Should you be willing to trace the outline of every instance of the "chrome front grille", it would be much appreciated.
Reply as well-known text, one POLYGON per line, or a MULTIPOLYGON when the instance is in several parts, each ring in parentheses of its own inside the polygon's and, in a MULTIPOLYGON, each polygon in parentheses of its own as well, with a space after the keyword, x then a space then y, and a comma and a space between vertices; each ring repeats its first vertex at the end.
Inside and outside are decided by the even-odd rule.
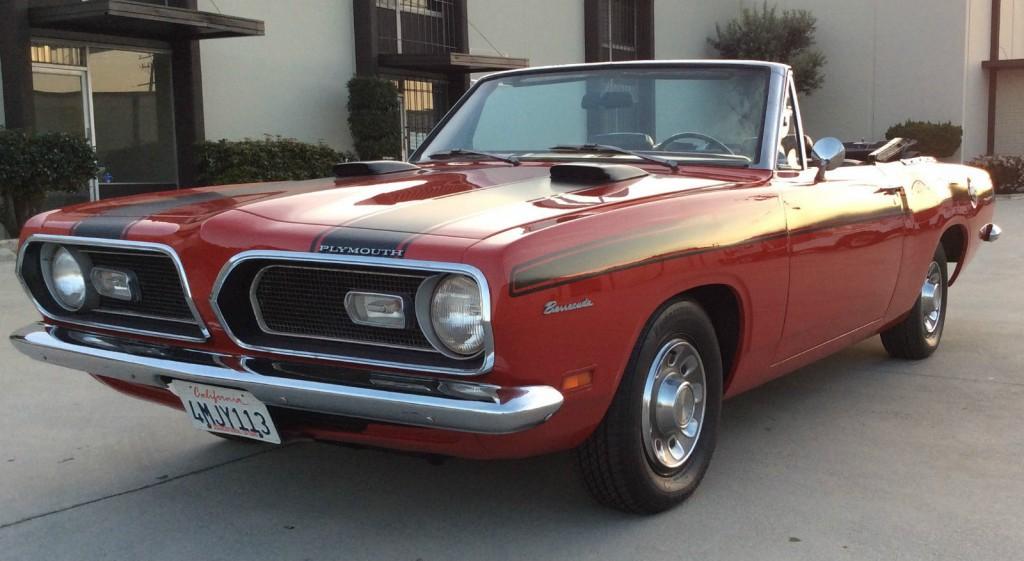
POLYGON ((144 315, 153 318, 183 321, 195 321, 186 299, 174 263, 165 255, 154 253, 137 253, 117 252, 95 248, 86 248, 82 251, 88 255, 94 266, 134 272, 138 281, 141 298, 138 302, 127 302, 101 296, 99 306, 96 311, 101 312, 144 315))
POLYGON ((348 291, 370 291, 402 296, 407 310, 414 310, 416 291, 429 274, 399 273, 289 265, 272 265, 261 270, 253 281, 251 299, 261 329, 270 334, 377 345, 436 352, 423 334, 416 322, 415 314, 408 314, 406 328, 394 329, 354 324, 349 317, 343 304, 348 291))
POLYGON ((72 324, 110 329, 126 333, 193 341, 205 341, 209 334, 192 302, 183 269, 173 249, 163 244, 99 238, 37 234, 29 237, 19 252, 18 271, 19 277, 40 311, 46 317, 72 324), (100 267, 134 273, 140 297, 132 301, 124 301, 102 296, 96 302, 76 311, 69 311, 55 301, 46 284, 41 259, 44 247, 51 244, 73 248, 85 256, 92 267, 100 267))
POLYGON ((252 250, 236 255, 223 268, 214 286, 211 302, 218 320, 229 337, 243 349, 311 359, 336 361, 392 369, 411 369, 423 373, 470 376, 488 372, 493 368, 495 356, 490 325, 490 296, 486 279, 477 268, 464 264, 416 260, 264 250, 252 250), (469 276, 482 288, 486 338, 483 352, 471 357, 453 357, 438 350, 425 334, 431 328, 421 324, 431 284, 448 273, 469 276), (345 308, 345 298, 351 291, 398 296, 402 297, 406 323, 402 329, 354 324, 345 308))

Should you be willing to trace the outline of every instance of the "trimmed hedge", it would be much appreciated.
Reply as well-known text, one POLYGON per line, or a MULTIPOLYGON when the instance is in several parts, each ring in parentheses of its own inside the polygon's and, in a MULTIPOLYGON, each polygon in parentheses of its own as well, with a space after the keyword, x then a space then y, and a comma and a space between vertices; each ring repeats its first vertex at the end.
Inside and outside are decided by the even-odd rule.
POLYGON ((1011 193, 1024 193, 1024 156, 980 156, 968 162, 969 165, 984 169, 991 175, 996 193, 1004 194, 1011 193))
POLYGON ((897 137, 913 139, 918 143, 912 148, 922 155, 940 158, 947 158, 953 156, 961 145, 962 128, 949 122, 941 123, 907 120, 909 121, 891 126, 886 133, 886 139, 890 140, 897 137))
POLYGON ((246 139, 239 141, 220 140, 203 142, 197 145, 197 179, 201 185, 213 185, 311 179, 332 176, 332 167, 337 163, 352 160, 351 155, 337 151, 323 143, 312 144, 278 136, 268 136, 262 140, 246 139))
POLYGON ((373 77, 358 76, 351 79, 347 85, 349 91, 348 108, 348 121, 356 152, 361 160, 400 159, 402 150, 401 111, 398 88, 391 81, 373 77))
POLYGON ((85 187, 100 171, 93 148, 84 138, 62 133, 49 133, 34 135, 21 131, 0 128, 0 192, 3 207, 2 222, 9 235, 17 235, 26 220, 41 210, 48 192, 76 192, 85 187))

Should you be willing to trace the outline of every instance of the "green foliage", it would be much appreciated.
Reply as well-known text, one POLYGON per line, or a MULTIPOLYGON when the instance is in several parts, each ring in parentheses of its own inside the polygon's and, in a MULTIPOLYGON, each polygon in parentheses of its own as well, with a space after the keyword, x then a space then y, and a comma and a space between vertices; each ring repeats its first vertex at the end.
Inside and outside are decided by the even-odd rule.
POLYGON ((906 122, 891 126, 885 134, 887 141, 897 137, 913 139, 918 142, 912 149, 923 155, 939 158, 947 158, 955 154, 961 143, 962 133, 962 128, 949 122, 943 123, 937 123, 907 120, 906 122))
POLYGON ((237 141, 220 140, 200 143, 197 147, 197 170, 199 182, 204 185, 213 185, 275 181, 312 179, 331 176, 333 165, 351 159, 350 155, 338 152, 323 143, 312 144, 278 136, 268 136, 262 140, 248 139, 237 141))
POLYGON ((822 68, 828 60, 819 50, 813 48, 816 19, 808 10, 784 10, 780 13, 775 6, 769 7, 766 1, 760 9, 744 8, 739 18, 729 22, 724 29, 716 24, 716 36, 707 38, 708 43, 726 59, 744 59, 761 60, 789 64, 793 69, 798 93, 806 95, 818 89, 825 83, 822 68))
POLYGON ((348 119, 349 127, 354 139, 355 148, 361 160, 374 160, 386 158, 395 159, 401 158, 401 125, 400 108, 397 88, 391 81, 372 77, 356 76, 349 81, 348 119))
POLYGON ((40 210, 48 192, 75 192, 84 187, 99 171, 93 147, 83 138, 63 133, 51 133, 32 135, 18 130, 0 129, 0 192, 3 204, 2 226, 12 235, 16 234, 27 219, 40 210))
POLYGON ((1004 194, 1011 193, 1024 193, 1024 156, 980 156, 967 163, 969 165, 985 169, 991 176, 996 193, 1004 194))

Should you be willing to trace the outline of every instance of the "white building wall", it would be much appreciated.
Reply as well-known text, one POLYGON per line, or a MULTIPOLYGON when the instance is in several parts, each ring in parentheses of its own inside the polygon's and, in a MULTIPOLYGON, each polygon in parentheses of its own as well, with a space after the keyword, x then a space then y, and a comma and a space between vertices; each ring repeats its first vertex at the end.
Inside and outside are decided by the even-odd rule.
POLYGON ((964 134, 961 152, 964 162, 986 153, 987 148, 988 98, 988 72, 982 68, 982 62, 989 59, 991 40, 991 26, 992 4, 991 0, 968 0, 967 27, 968 31, 964 67, 963 122, 964 134))
POLYGON ((266 26, 266 36, 207 40, 201 44, 206 135, 210 140, 222 139, 260 138, 265 134, 281 135, 309 142, 323 141, 337 149, 351 150, 352 142, 347 123, 347 82, 355 73, 353 10, 351 0, 305 0, 301 3, 276 0, 200 0, 198 9, 263 20, 266 26))
POLYGON ((585 58, 584 33, 584 13, 583 0, 519 0, 511 2, 504 0, 468 0, 467 10, 469 22, 469 45, 471 54, 494 55, 528 58, 531 66, 541 66, 584 62, 585 58))

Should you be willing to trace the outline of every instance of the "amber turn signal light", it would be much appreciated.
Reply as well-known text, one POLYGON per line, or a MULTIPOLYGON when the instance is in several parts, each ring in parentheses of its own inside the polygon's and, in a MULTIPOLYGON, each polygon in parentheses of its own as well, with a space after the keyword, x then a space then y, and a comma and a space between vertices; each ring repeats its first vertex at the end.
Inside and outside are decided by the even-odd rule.
POLYGON ((592 370, 585 370, 587 371, 578 372, 567 375, 563 378, 562 391, 572 391, 584 388, 590 386, 592 382, 592 370))

